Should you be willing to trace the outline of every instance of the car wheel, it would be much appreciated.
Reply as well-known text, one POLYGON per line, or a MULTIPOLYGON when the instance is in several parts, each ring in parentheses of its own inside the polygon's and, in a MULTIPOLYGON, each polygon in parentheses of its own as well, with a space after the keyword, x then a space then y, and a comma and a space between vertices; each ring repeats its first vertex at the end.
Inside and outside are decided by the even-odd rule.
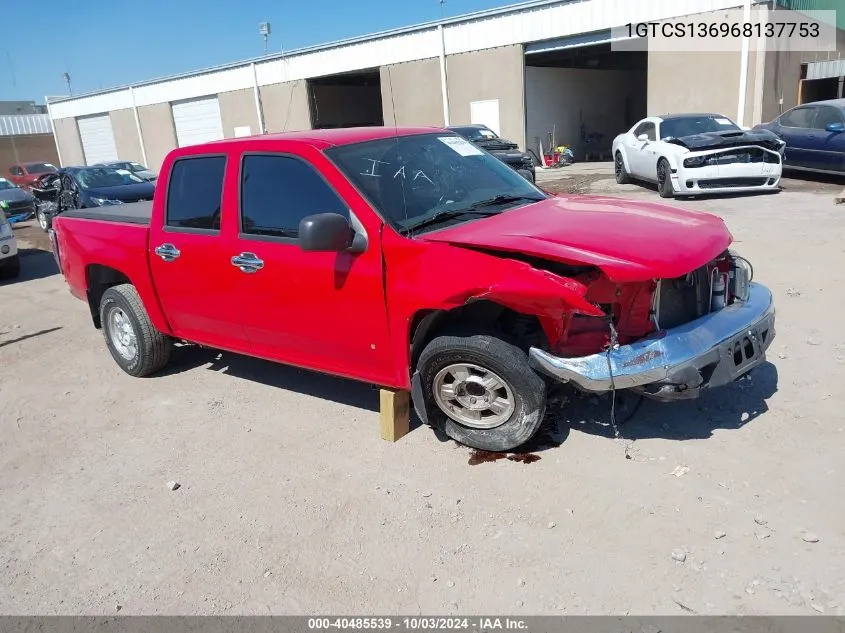
POLYGON ((15 255, 1 262, 0 263, 0 279, 14 279, 19 277, 21 268, 20 267, 20 255, 15 255))
POLYGON ((130 284, 121 284, 105 290, 100 303, 100 320, 107 346, 116 363, 128 374, 137 377, 147 376, 161 369, 168 363, 172 348, 172 340, 156 330, 149 318, 136 289, 130 284))
POLYGON ((617 151, 615 156, 614 163, 616 182, 619 184, 629 184, 631 180, 625 166, 623 157, 621 152, 617 151))
POLYGON ((525 443, 536 433, 542 422, 545 410, 546 398, 546 383, 529 367, 527 354, 520 348, 490 335, 477 334, 464 336, 450 335, 440 336, 430 341, 421 354, 417 368, 420 378, 425 408, 429 422, 456 441, 473 448, 497 452, 511 450, 525 443))
POLYGON ((38 210, 36 213, 38 223, 42 230, 46 232, 50 229, 52 224, 51 219, 43 210, 38 210))
POLYGON ((660 197, 665 198, 671 198, 675 195, 671 181, 671 173, 669 165, 666 159, 661 158, 658 162, 657 167, 657 184, 660 197))

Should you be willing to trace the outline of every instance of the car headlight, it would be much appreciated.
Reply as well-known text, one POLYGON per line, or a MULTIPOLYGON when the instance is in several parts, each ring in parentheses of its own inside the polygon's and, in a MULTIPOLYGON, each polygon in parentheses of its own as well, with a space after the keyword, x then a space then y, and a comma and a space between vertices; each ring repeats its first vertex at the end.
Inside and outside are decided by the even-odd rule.
POLYGON ((0 240, 5 240, 13 237, 13 231, 11 226, 4 214, 0 213, 0 240))
POLYGON ((686 158, 683 163, 684 167, 693 168, 702 166, 707 162, 708 158, 707 156, 699 156, 695 157, 686 158))
POLYGON ((123 201, 118 200, 114 200, 102 198, 92 197, 91 199, 96 205, 101 206, 112 205, 123 204, 123 201))

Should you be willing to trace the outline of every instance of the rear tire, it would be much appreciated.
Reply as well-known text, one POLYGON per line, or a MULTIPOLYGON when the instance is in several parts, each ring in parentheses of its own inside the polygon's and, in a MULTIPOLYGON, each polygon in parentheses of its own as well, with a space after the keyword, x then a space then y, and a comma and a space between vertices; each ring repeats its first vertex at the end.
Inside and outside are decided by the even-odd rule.
POLYGON ((154 328, 135 288, 130 284, 122 284, 106 289, 100 303, 100 320, 105 340, 111 354, 117 364, 128 374, 135 377, 144 377, 162 369, 169 361, 172 348, 172 340, 154 328))
POLYGON ((21 268, 20 267, 20 255, 14 255, 14 256, 5 260, 0 263, 0 279, 15 279, 19 277, 21 268))
POLYGON ((628 184, 632 181, 627 171, 625 166, 624 159, 621 152, 617 151, 614 159, 615 175, 617 184, 628 184))
POLYGON ((527 354, 516 346, 489 335, 478 334, 463 336, 442 335, 430 341, 421 354, 418 365, 427 416, 431 424, 459 443, 481 450, 501 452, 514 449, 531 439, 542 424, 546 403, 546 384, 529 366, 527 354))
POLYGON ((671 181, 671 170, 668 161, 662 157, 658 162, 657 167, 657 178, 658 192, 661 198, 671 198, 674 196, 674 192, 671 181))

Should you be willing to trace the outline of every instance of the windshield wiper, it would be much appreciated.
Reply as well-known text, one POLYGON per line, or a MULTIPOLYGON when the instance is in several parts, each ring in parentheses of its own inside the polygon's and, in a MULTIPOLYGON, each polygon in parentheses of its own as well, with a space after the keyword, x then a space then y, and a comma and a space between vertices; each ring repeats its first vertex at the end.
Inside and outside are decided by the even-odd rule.
POLYGON ((410 224, 405 227, 405 233, 407 234, 414 230, 422 228, 450 219, 469 214, 474 215, 480 215, 484 216, 495 215, 497 212, 486 210, 467 208, 459 209, 444 209, 426 218, 421 219, 416 222, 410 224))
POLYGON ((484 207, 524 200, 535 202, 545 199, 541 197, 522 195, 512 195, 502 194, 473 203, 472 208, 484 207))

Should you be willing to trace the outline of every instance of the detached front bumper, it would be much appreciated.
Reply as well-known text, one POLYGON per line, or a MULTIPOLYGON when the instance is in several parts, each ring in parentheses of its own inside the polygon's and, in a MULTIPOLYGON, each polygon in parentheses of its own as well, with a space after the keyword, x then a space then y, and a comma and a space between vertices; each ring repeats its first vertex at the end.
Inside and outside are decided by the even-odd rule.
POLYGON ((765 361, 765 353, 775 335, 775 311, 771 291, 761 284, 751 283, 748 301, 739 302, 678 327, 656 333, 632 344, 619 346, 609 351, 583 357, 567 358, 558 357, 538 348, 530 348, 529 361, 534 369, 564 382, 571 382, 584 391, 605 392, 614 389, 634 389, 653 399, 666 401, 696 398, 703 389, 721 386, 734 381, 765 361))

